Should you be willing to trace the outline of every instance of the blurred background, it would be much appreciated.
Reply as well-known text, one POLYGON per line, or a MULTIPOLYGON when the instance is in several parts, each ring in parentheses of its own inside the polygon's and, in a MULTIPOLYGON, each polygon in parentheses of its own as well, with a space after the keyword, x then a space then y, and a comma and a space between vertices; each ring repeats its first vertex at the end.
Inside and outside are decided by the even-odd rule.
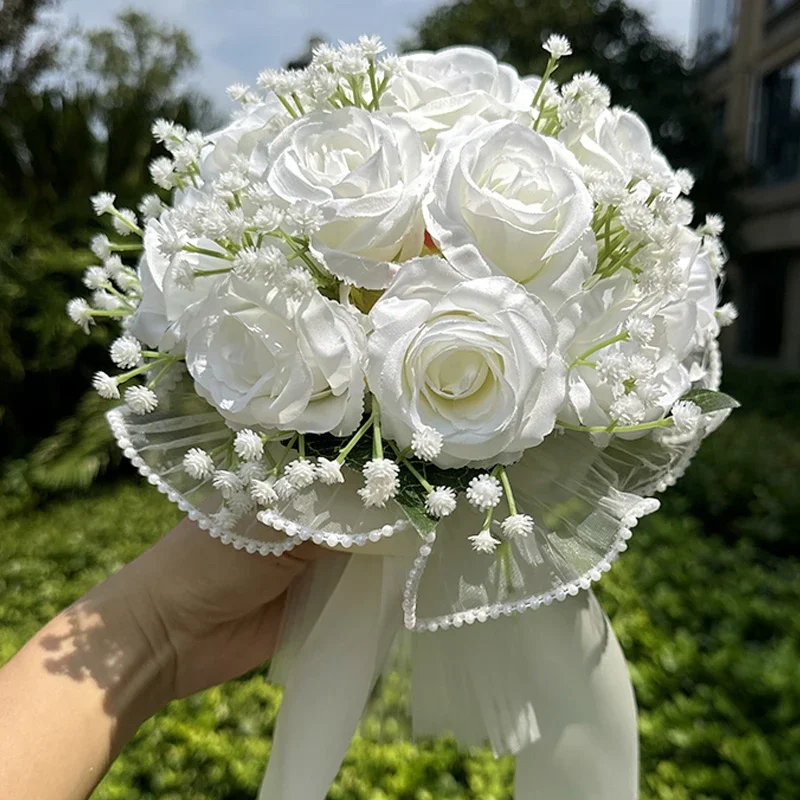
MULTIPOLYGON (((0 665, 48 618, 151 544, 180 517, 179 512, 121 463, 103 419, 106 404, 87 388, 93 373, 105 365, 112 332, 95 327, 87 338, 63 313, 67 299, 82 293, 81 273, 94 260, 86 245, 96 228, 88 197, 101 190, 114 191, 123 206, 134 206, 148 187, 147 163, 158 154, 148 129, 161 115, 209 131, 231 111, 223 89, 234 82, 252 83, 263 67, 304 66, 312 38, 353 40, 361 33, 378 33, 398 51, 469 43, 485 47, 526 74, 540 72, 545 60, 540 44, 551 31, 567 35, 576 54, 559 69, 558 79, 589 68, 611 87, 615 103, 632 107, 644 117, 671 163, 694 171, 697 218, 712 210, 725 215, 731 262, 724 296, 739 306, 739 322, 724 332, 725 388, 744 406, 706 444, 685 478, 663 497, 664 509, 640 524, 628 553, 600 585, 599 593, 629 660, 640 708, 643 800, 789 800, 800 797, 800 418, 800 2, 796 0, 426 0, 227 0, 141 0, 132 8, 123 0, 1 0, 0 5, 0 665)), ((145 725, 95 793, 97 800, 248 800, 257 790, 281 693, 259 673, 176 704, 145 725)), ((479 749, 463 752, 448 738, 412 745, 408 740, 403 677, 395 674, 382 682, 330 796, 331 800, 504 800, 511 797, 513 763, 479 749)))

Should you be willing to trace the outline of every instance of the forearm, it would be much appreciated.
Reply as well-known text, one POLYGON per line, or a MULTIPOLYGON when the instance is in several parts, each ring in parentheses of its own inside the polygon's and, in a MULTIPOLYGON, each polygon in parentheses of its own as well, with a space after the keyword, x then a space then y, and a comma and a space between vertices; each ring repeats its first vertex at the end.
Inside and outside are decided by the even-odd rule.
POLYGON ((0 783, 4 800, 81 800, 89 795, 110 764, 141 723, 169 699, 162 677, 168 673, 169 649, 144 634, 141 612, 102 585, 51 621, 0 671, 0 783))

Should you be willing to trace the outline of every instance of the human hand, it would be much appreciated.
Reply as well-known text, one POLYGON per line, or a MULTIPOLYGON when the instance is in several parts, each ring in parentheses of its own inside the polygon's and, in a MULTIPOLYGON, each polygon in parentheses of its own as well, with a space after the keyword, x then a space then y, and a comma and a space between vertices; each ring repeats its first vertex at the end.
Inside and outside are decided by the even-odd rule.
POLYGON ((165 699, 179 698, 237 677, 267 660, 274 653, 288 587, 324 550, 308 542, 280 557, 253 555, 222 544, 185 519, 154 546, 87 596, 124 596, 161 667, 159 676, 160 694, 165 699))
POLYGON ((185 519, 154 546, 47 623, 0 672, 0 780, 4 800, 84 800, 141 723, 171 700, 238 676, 268 659, 274 651, 288 587, 324 550, 309 543, 279 557, 251 555, 219 543, 185 519))

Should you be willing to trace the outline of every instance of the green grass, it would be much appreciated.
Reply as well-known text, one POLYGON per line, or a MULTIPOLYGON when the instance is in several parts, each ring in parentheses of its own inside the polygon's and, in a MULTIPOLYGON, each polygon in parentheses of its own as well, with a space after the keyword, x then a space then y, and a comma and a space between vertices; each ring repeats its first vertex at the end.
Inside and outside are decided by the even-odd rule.
MULTIPOLYGON (((800 564, 795 559, 767 556, 749 539, 725 540, 704 534, 695 518, 661 513, 641 523, 628 552, 602 583, 599 593, 630 662, 641 713, 643 800, 786 800, 797 797, 800 780, 800 617, 797 613, 800 588, 800 564)), ((149 486, 123 481, 54 502, 28 513, 10 513, 0 534, 0 663, 8 659, 39 626, 82 593, 143 550, 181 517, 179 512, 149 486)), ((281 693, 259 673, 173 704, 142 728, 95 793, 96 800, 249 800, 254 796, 269 753, 269 738, 281 693)), ((414 746, 405 740, 403 715, 405 684, 399 675, 385 681, 329 795, 332 800, 503 800, 511 797, 513 761, 495 762, 487 750, 460 752, 449 738, 414 746)))

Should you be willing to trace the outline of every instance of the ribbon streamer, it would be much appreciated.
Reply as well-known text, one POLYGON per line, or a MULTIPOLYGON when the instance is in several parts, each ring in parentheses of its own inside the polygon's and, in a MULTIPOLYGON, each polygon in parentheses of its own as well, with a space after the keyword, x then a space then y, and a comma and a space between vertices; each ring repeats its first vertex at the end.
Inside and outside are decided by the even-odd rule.
MULTIPOLYGON (((530 613, 431 634, 412 635, 412 710, 414 737, 434 736, 451 730, 463 746, 479 745, 488 738, 496 754, 516 754, 515 798, 551 800, 632 800, 637 797, 638 757, 635 702, 624 657, 606 616, 591 593, 584 593, 530 613)), ((391 643, 402 626, 399 605, 408 564, 406 557, 353 554, 324 558, 290 600, 280 651, 273 665, 272 678, 286 687, 276 726, 272 753, 258 800, 324 800, 345 755, 371 691, 387 659, 391 643)))

